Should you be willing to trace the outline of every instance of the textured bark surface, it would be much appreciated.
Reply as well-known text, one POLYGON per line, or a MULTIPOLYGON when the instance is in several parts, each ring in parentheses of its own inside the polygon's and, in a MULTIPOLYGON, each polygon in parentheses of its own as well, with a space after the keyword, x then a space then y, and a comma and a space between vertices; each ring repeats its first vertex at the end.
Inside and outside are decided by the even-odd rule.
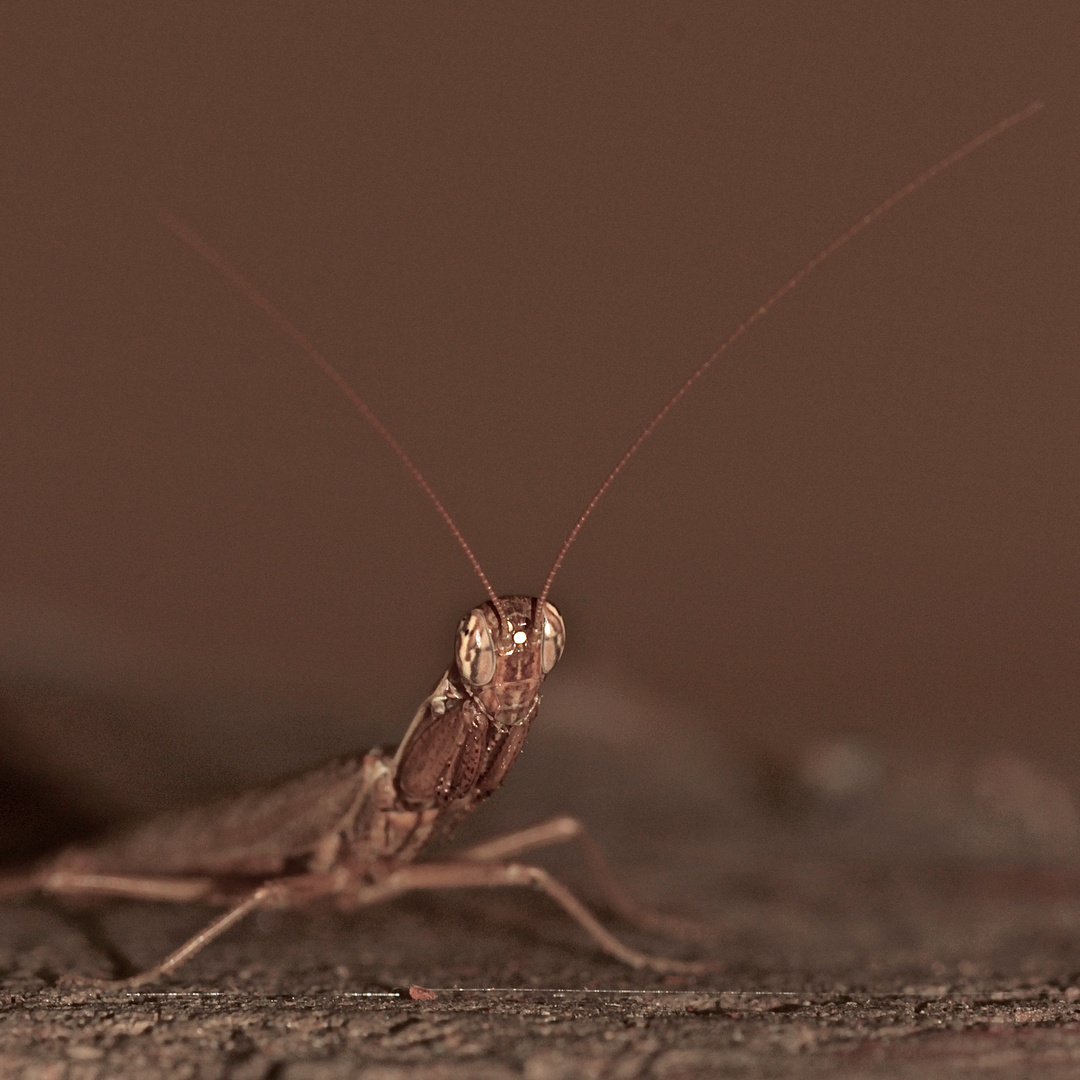
MULTIPOLYGON (((1073 1076, 1080 1065, 1079 906, 1077 900, 985 895, 985 887, 944 889, 924 875, 889 870, 867 875, 833 865, 762 870, 726 890, 732 929, 711 952, 723 969, 701 980, 642 978, 595 956, 577 933, 536 898, 438 898, 400 904, 356 919, 278 914, 246 927, 193 963, 176 983, 142 992, 103 992, 55 986, 59 971, 108 969, 103 958, 69 922, 34 905, 5 912, 3 1010, 0 1020, 0 1073, 6 1077, 155 1077, 308 1078, 420 1076, 486 1078, 789 1076, 917 1077, 961 1067, 986 1077, 1073 1076), (418 982, 437 991, 433 1000, 411 1000, 407 987, 418 982)), ((128 954, 145 963, 199 923, 199 911, 126 906, 107 909, 100 923, 128 954)))
POLYGON ((323 1080, 402 1077, 555 1080, 583 1077, 663 1077, 768 1076, 925 1077, 959 1070, 990 1078, 1075 1076, 1080 1050, 1073 1004, 1034 990, 1001 993, 991 1000, 978 994, 926 995, 924 990, 889 996, 654 993, 556 995, 542 992, 461 993, 427 1002, 334 995, 145 995, 129 1000, 72 995, 31 996, 5 1023, 4 1076, 140 1077, 175 1076, 323 1080))

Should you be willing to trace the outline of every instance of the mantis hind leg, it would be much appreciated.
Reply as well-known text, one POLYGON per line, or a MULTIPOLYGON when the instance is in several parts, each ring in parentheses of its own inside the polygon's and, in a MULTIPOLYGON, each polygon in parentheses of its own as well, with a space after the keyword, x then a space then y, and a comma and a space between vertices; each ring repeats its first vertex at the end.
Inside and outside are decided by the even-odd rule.
MULTIPOLYGON (((221 902, 223 898, 213 878, 171 878, 133 875, 84 873, 59 870, 44 870, 34 874, 0 879, 0 898, 39 893, 52 897, 89 897, 171 902, 221 902)), ((293 878, 266 882, 247 894, 154 966, 129 977, 118 979, 106 979, 75 977, 74 982, 120 988, 139 986, 156 980, 172 972, 252 912, 264 906, 291 906, 295 903, 329 891, 326 876, 303 875, 293 878)))
POLYGON ((681 940, 699 942, 715 940, 718 930, 647 908, 636 900, 582 822, 574 817, 563 815, 524 829, 513 832, 467 849, 460 857, 466 860, 481 862, 501 862, 518 857, 526 852, 559 844, 574 842, 582 852, 604 903, 617 916, 640 929, 681 940))
MULTIPOLYGON (((706 965, 647 954, 625 944, 603 926, 592 912, 564 885, 542 868, 502 860, 517 852, 575 839, 585 844, 592 861, 608 879, 605 894, 614 910, 647 929, 669 932, 680 921, 646 910, 627 897, 615 874, 576 819, 560 818, 470 849, 466 859, 455 862, 412 865, 398 869, 378 883, 348 886, 329 875, 306 875, 266 882, 250 892, 157 964, 133 976, 114 980, 92 979, 79 981, 119 988, 140 986, 168 975, 255 910, 264 907, 291 907, 322 894, 337 893, 344 907, 368 906, 414 891, 451 888, 527 886, 545 893, 582 927, 602 950, 631 967, 665 973, 703 973, 706 965)), ((180 902, 220 900, 213 878, 162 878, 46 871, 17 879, 0 896, 37 892, 63 896, 77 895, 180 902)))
POLYGON ((197 877, 173 877, 127 874, 106 874, 58 869, 46 869, 36 873, 5 878, 0 878, 0 899, 40 893, 55 896, 74 896, 119 898, 165 902, 188 902, 208 899, 216 891, 213 878, 197 877))
MULTIPOLYGON (((32 873, 0 877, 0 900, 38 894, 52 903, 65 898, 109 898, 179 903, 209 899, 214 891, 214 881, 208 878, 162 877, 121 874, 104 874, 47 868, 32 873)), ((74 977, 74 981, 98 985, 133 986, 148 981, 177 966, 244 915, 249 908, 236 915, 236 910, 251 900, 249 896, 235 908, 217 920, 157 966, 129 978, 105 979, 74 977)), ((83 918, 73 919, 70 912, 59 911, 62 918, 74 924, 93 946, 121 968, 129 966, 116 948, 83 918)))
POLYGON ((254 911, 264 907, 290 908, 335 891, 340 884, 330 875, 310 874, 267 881, 234 904, 157 964, 133 976, 117 980, 93 980, 97 983, 115 987, 136 987, 159 979, 169 974, 254 911))
POLYGON ((89 980, 96 984, 119 988, 132 988, 156 981, 176 969, 249 914, 268 903, 279 889, 275 884, 269 883, 261 886, 227 911, 215 919, 154 966, 127 978, 112 980, 89 980))
POLYGON ((347 896, 349 906, 365 906, 382 902, 413 891, 459 888, 482 888, 510 886, 535 888, 545 893, 582 927, 603 951, 635 969, 647 969, 662 973, 703 973, 709 969, 701 963, 683 961, 645 953, 626 945, 605 928, 586 906, 563 884, 541 867, 475 859, 470 861, 420 864, 401 868, 376 884, 360 886, 347 896))

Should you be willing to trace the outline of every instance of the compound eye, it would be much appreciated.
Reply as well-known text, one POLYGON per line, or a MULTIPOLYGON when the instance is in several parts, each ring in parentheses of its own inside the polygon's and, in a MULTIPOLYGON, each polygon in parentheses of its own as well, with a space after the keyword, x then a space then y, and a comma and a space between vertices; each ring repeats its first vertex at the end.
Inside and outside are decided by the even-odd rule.
POLYGON ((491 682, 496 670, 496 653, 489 628, 482 609, 474 609, 459 623, 456 656, 458 670, 465 681, 474 686, 483 686, 491 682))
POLYGON ((542 633, 541 654, 541 664, 544 675, 550 672, 561 656, 565 645, 565 627, 562 617, 556 608, 550 602, 545 602, 542 633))

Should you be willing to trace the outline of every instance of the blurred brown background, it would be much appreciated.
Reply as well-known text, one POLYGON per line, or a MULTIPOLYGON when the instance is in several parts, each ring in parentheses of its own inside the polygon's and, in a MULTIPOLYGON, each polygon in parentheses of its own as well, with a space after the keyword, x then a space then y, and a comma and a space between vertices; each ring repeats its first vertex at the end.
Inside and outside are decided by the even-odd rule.
POLYGON ((1040 97, 1047 109, 925 189, 810 279, 695 390, 622 477, 575 546, 552 596, 569 621, 569 649, 558 674, 569 688, 601 679, 664 697, 689 729, 745 747, 783 748, 850 734, 936 757, 1013 747, 1070 779, 1080 774, 1080 577, 1080 366, 1078 356, 1080 13, 1074 3, 935 3, 785 4, 21 5, 3 15, 0 335, 0 661, 7 689, 4 747, 20 776, 83 782, 123 803, 151 806, 187 783, 209 788, 400 732, 445 665, 456 619, 483 595, 461 553, 398 462, 271 324, 155 221, 155 205, 173 210, 234 260, 339 364, 428 475, 501 592, 536 592, 571 522, 638 429, 720 338, 822 245, 905 180, 992 122, 1040 97))

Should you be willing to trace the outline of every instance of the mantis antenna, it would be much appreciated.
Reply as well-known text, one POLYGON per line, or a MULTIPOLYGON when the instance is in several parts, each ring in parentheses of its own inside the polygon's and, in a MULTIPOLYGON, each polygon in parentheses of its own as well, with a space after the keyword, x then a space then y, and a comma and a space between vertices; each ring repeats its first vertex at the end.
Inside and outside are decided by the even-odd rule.
POLYGON ((602 483, 569 533, 552 566, 540 595, 537 611, 541 613, 552 584, 580 530, 606 492, 631 459, 673 408, 716 361, 778 302, 795 288, 813 271, 871 224, 937 175, 955 164, 992 139, 1025 120, 1043 108, 1044 102, 1035 101, 1023 109, 1001 120, 926 169, 881 202, 834 239, 773 293, 742 322, 684 382, 645 426, 602 483))
MULTIPOLYGON (((535 610, 537 619, 543 619, 544 604, 567 554, 594 509, 635 454, 678 403, 725 352, 803 280, 862 231, 940 173, 954 165, 986 143, 1040 111, 1045 103, 1036 101, 991 126, 908 181, 836 237, 747 316, 670 397, 637 436, 601 484, 569 532, 547 576, 535 610)), ((186 224, 168 212, 160 211, 158 217, 167 228, 208 262, 268 316, 335 385, 358 412, 370 424, 408 470, 454 536, 484 588, 504 626, 508 626, 503 604, 461 531, 420 470, 384 424, 336 368, 264 294, 186 224)))
POLYGON ((402 463, 431 502, 462 549, 488 595, 502 623, 506 625, 505 613, 499 597, 456 523, 419 468, 384 424, 338 370, 304 334, 258 289, 219 253, 183 222, 166 211, 158 211, 159 220, 182 241, 198 253, 269 317, 308 357, 334 384, 367 422, 371 425, 402 463))

